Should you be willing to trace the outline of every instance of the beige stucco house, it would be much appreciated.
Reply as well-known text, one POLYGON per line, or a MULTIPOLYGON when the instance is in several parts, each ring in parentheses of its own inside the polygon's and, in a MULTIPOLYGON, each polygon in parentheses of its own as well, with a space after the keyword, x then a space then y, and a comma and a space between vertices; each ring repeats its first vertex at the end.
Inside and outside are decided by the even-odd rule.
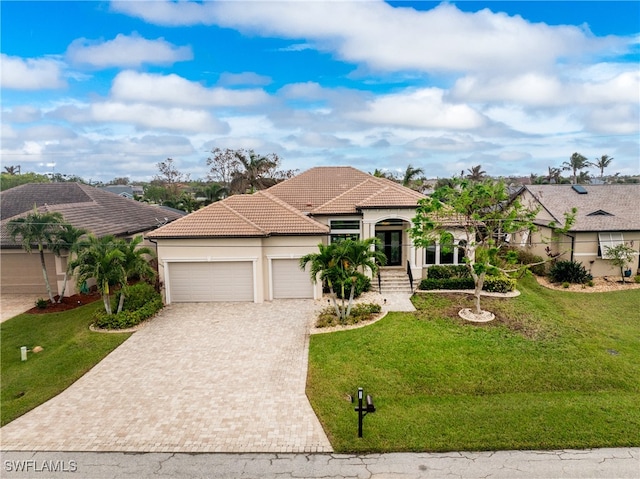
MULTIPOLYGON (((23 217, 32 212, 35 206, 39 212, 58 212, 62 214, 65 221, 75 227, 84 229, 98 237, 109 235, 124 238, 130 238, 147 232, 184 215, 178 213, 142 203, 87 185, 78 183, 45 183, 41 184, 27 184, 0 192, 1 209, 0 238, 0 293, 46 295, 46 290, 39 255, 36 247, 31 254, 21 248, 20 238, 14 240, 7 234, 7 223, 13 219, 23 217)), ((53 294, 57 296, 62 287, 67 261, 67 255, 55 256, 50 251, 45 251, 45 262, 53 294)), ((75 293, 74 281, 70 280, 65 291, 66 296, 75 293)))
POLYGON ((635 249, 635 256, 629 267, 635 275, 640 268, 639 260, 640 242, 640 185, 531 185, 523 188, 519 195, 525 204, 540 209, 535 222, 539 230, 534 234, 513 238, 517 245, 543 257, 552 256, 579 262, 595 277, 620 275, 619 268, 612 266, 606 257, 606 246, 612 247, 623 243, 635 249), (564 214, 577 207, 575 222, 567 233, 554 238, 550 224, 564 225, 564 214))
MULTIPOLYGON (((308 253, 317 252, 317 245, 347 237, 364 239, 377 236, 388 259, 387 268, 410 269, 415 278, 420 278, 426 265, 427 255, 424 249, 415 247, 407 232, 415 215, 417 203, 424 195, 384 178, 378 178, 351 167, 317 167, 267 189, 251 195, 236 195, 208 206, 148 234, 146 238, 157 244, 159 270, 166 302, 245 301, 261 302, 282 298, 321 298, 321 285, 312 283, 309 273, 299 269, 299 259, 308 253)), ((432 261, 439 262, 440 257, 430 256, 432 261)))

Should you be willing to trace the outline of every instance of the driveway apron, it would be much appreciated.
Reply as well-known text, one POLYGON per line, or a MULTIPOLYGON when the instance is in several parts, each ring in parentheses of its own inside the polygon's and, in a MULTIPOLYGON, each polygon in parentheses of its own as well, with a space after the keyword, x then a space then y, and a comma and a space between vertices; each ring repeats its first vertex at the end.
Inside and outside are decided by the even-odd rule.
POLYGON ((331 452, 331 446, 305 395, 308 353, 308 330, 318 306, 311 300, 281 300, 268 303, 218 303, 172 304, 63 393, 0 429, 3 450, 184 452, 331 452))

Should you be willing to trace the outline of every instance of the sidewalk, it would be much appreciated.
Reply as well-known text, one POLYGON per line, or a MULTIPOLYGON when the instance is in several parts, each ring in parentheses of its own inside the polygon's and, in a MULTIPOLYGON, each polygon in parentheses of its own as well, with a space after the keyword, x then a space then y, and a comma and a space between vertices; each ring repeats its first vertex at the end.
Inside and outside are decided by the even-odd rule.
POLYGON ((606 449, 551 451, 521 451, 375 454, 366 455, 312 454, 236 454, 134 453, 6 452, 1 453, 2 468, 0 474, 4 478, 47 478, 120 479, 169 478, 174 479, 217 478, 288 479, 296 478, 351 479, 479 479, 483 478, 500 479, 637 479, 640 475, 640 448, 612 448, 606 449), (15 472, 18 467, 27 472, 15 472))

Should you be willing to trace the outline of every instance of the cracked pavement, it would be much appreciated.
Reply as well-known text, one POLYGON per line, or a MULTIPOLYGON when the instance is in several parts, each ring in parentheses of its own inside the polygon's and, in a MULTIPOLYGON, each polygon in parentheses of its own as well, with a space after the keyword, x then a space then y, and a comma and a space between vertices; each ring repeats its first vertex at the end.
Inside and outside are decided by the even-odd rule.
POLYGON ((327 454, 247 453, 243 454, 217 453, 190 454, 186 453, 60 452, 32 452, 10 451, 1 453, 2 468, 0 475, 4 478, 81 478, 86 479, 168 478, 185 479, 209 478, 268 479, 321 478, 352 479, 388 479, 399 478, 414 479, 582 479, 586 478, 609 479, 637 479, 640 475, 640 448, 610 448, 583 450, 470 452, 369 454, 365 455, 327 454), (55 473, 45 469, 57 465, 59 470, 55 473), (73 463, 76 471, 68 470, 73 463), (15 471, 20 467, 28 471, 15 471))

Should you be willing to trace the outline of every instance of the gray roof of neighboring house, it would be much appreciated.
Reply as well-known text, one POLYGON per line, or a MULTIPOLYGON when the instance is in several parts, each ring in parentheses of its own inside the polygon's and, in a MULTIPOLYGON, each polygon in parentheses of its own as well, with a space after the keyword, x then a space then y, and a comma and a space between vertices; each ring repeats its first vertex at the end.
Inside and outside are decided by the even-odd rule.
POLYGON ((631 231, 640 230, 640 185, 636 184, 627 185, 580 185, 585 193, 580 195, 571 185, 529 185, 524 188, 533 195, 543 208, 550 213, 559 225, 564 224, 564 213, 570 211, 573 207, 577 208, 576 220, 570 231, 631 231))
POLYGON ((110 234, 117 236, 125 236, 152 230, 163 224, 173 221, 183 215, 136 201, 87 185, 78 183, 43 183, 41 184, 26 184, 0 192, 0 237, 3 247, 16 247, 19 243, 12 240, 6 231, 6 224, 12 219, 27 215, 34 210, 34 204, 40 212, 60 212, 66 221, 76 227, 85 229, 98 237, 110 234))

